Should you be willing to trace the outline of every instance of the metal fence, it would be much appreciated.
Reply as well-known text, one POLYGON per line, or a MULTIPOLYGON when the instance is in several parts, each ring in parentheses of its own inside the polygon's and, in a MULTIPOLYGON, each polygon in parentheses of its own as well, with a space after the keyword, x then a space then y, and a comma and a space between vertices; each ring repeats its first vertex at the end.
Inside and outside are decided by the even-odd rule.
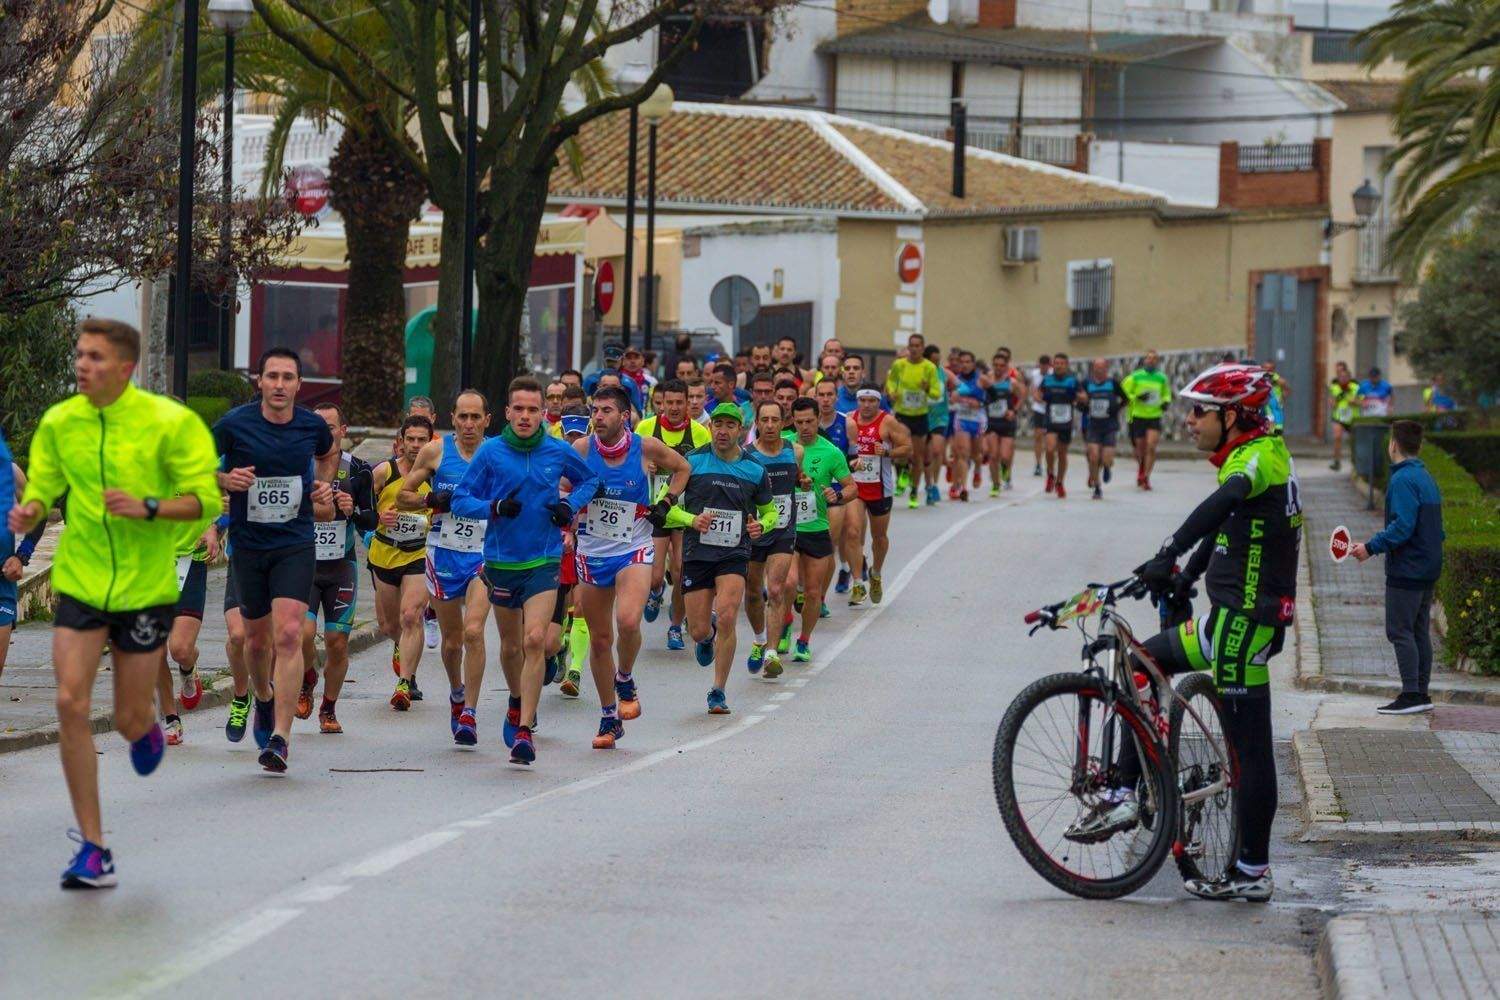
POLYGON ((1355 265, 1355 281, 1376 282, 1395 281, 1397 277, 1396 270, 1387 260, 1387 242, 1393 227, 1386 221, 1373 220, 1358 231, 1355 265))
POLYGON ((1070 335, 1075 337, 1104 335, 1110 332, 1112 312, 1112 267, 1077 268, 1070 275, 1071 284, 1070 335))
POLYGON ((1076 138, 1072 135, 1029 135, 1023 134, 1020 138, 1019 155, 1023 158, 1056 165, 1070 165, 1074 162, 1076 150, 1076 138))
MULTIPOLYGON (((988 120, 991 124, 976 124, 975 119, 969 119, 966 130, 967 146, 1012 155, 1031 160, 1055 165, 1070 166, 1074 163, 1077 138, 1073 135, 1021 135, 1017 144, 1013 127, 1005 121, 988 120)), ((948 127, 923 126, 909 130, 935 138, 948 139, 951 133, 948 127)))
POLYGON ((1271 145, 1241 145, 1238 151, 1238 169, 1240 173, 1260 173, 1308 171, 1313 169, 1315 145, 1311 143, 1282 143, 1271 145))
POLYGON ((1313 35, 1311 55, 1312 62, 1316 64, 1352 64, 1362 62, 1362 54, 1351 33, 1319 32, 1313 35))

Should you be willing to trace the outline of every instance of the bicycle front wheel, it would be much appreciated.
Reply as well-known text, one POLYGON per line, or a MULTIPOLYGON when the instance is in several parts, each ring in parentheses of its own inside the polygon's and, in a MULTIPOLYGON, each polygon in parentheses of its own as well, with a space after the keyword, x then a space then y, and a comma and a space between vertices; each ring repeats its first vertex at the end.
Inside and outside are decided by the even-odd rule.
POLYGON ((1176 833, 1178 810, 1177 787, 1169 772, 1165 747, 1130 702, 1109 695, 1097 679, 1079 672, 1043 677, 1022 691, 1008 709, 997 731, 992 760, 994 788, 1001 817, 1013 842, 1031 867, 1051 884, 1075 896, 1092 899, 1120 898, 1144 886, 1162 866, 1176 833), (1134 790, 1140 809, 1135 822, 1106 834, 1083 835, 1085 818, 1099 811, 1111 789, 1123 783, 1116 760, 1125 741, 1131 741, 1142 765, 1134 790))
POLYGON ((1175 769, 1182 817, 1178 842, 1173 852, 1183 879, 1215 878, 1224 873, 1238 858, 1240 834, 1237 803, 1239 776, 1232 748, 1225 734, 1222 703, 1211 676, 1206 673, 1191 673, 1179 680, 1169 714, 1169 755, 1175 769))

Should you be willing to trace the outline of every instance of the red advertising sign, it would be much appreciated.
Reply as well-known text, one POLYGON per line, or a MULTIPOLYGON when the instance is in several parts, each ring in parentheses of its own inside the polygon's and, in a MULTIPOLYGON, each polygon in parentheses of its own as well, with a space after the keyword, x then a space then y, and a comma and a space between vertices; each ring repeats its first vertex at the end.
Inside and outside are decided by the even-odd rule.
POLYGON ((899 251, 897 262, 899 278, 903 284, 914 284, 921 276, 923 265, 923 257, 921 248, 913 243, 905 243, 899 251))
POLYGON ((600 314, 607 314, 612 307, 615 295, 615 274, 612 262, 607 260, 601 263, 596 273, 594 287, 596 307, 600 314))
POLYGON ((1349 556, 1352 545, 1352 537, 1348 529, 1341 524, 1335 528, 1330 536, 1329 548, 1332 559, 1337 563, 1343 561, 1349 556))
POLYGON ((327 206, 329 198, 329 189, 327 177, 322 170, 311 166, 301 166, 290 171, 287 177, 285 190, 288 200, 299 213, 307 217, 317 216, 327 206))

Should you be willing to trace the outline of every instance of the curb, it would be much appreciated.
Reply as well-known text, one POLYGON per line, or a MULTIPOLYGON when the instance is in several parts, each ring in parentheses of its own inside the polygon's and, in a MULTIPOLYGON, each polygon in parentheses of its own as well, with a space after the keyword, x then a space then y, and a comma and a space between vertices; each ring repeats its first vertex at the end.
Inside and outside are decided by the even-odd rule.
POLYGON ((1314 826, 1330 824, 1343 825, 1347 820, 1340 808, 1337 796, 1320 739, 1316 731, 1309 730, 1294 733, 1292 740, 1293 757, 1302 787, 1304 818, 1314 826))
MULTIPOLYGON (((0 755, 50 745, 59 740, 59 728, 56 722, 48 725, 21 733, 0 736, 0 755)), ((193 713, 227 705, 232 698, 232 681, 227 666, 209 676, 202 699, 193 713)), ((375 622, 368 622, 353 631, 350 636, 349 651, 351 657, 378 645, 384 638, 375 622)), ((100 709, 91 715, 90 730, 95 736, 114 730, 113 712, 112 707, 100 709)))
POLYGON ((1316 964, 1323 996, 1332 1000, 1375 1000, 1389 995, 1382 981, 1374 937, 1369 928, 1367 918, 1362 915, 1345 915, 1336 917, 1324 926, 1316 956, 1316 964))
MULTIPOLYGON (((1333 693, 1360 694, 1394 698, 1401 690, 1399 683, 1392 681, 1380 681, 1319 675, 1299 675, 1296 679, 1296 686, 1301 689, 1333 693)), ((1433 703, 1489 706, 1494 707, 1500 706, 1500 690, 1479 690, 1464 688, 1440 688, 1428 690, 1433 703)))

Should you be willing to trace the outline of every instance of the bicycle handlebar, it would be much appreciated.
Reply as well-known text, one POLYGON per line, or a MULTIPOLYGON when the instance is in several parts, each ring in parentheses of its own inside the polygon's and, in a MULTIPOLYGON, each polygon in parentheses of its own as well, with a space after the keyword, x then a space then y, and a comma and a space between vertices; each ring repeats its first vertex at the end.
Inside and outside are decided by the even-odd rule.
MULTIPOLYGON (((1133 575, 1122 580, 1110 584, 1090 583, 1086 587, 1091 590, 1104 589, 1122 598, 1139 599, 1147 595, 1148 589, 1145 583, 1138 577, 1133 575)), ((1055 618, 1065 602, 1058 602, 1027 613, 1024 617, 1024 623, 1028 625, 1054 627, 1055 618)))

